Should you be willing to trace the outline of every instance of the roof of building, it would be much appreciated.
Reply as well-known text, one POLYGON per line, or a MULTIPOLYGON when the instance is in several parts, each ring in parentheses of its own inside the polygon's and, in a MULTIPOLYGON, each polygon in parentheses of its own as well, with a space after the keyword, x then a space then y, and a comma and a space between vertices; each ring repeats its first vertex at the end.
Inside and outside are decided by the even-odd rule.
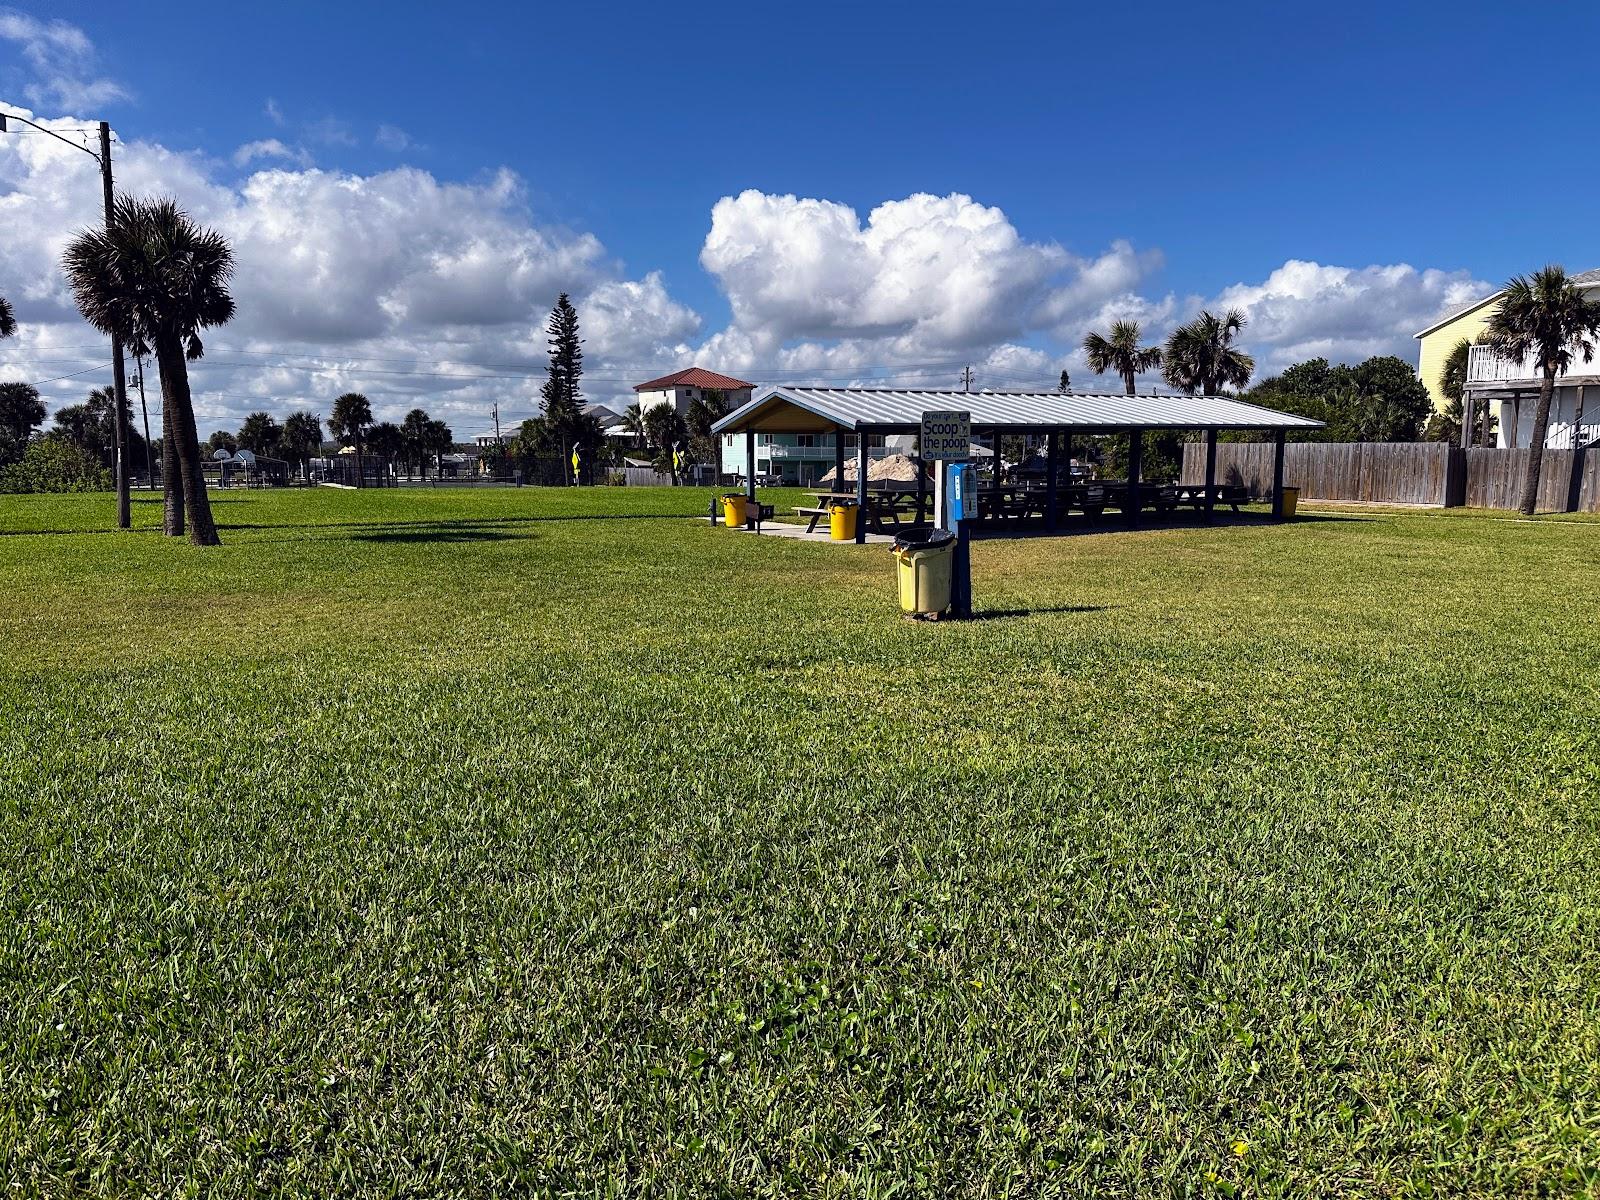
POLYGON ((583 410, 584 414, 596 417, 604 429, 622 423, 625 419, 622 414, 606 405, 598 403, 592 403, 585 406, 583 410))
POLYGON ((658 390, 674 386, 695 387, 722 390, 733 390, 753 388, 754 384, 694 366, 635 386, 634 391, 658 390))
POLYGON ((954 410, 970 412, 973 427, 998 427, 1013 430, 1064 428, 1263 429, 1320 428, 1320 421, 1268 409, 1224 396, 1136 395, 1093 393, 900 390, 778 386, 762 388, 752 400, 714 424, 713 431, 812 432, 842 429, 915 430, 924 411, 954 410))
MULTIPOLYGON (((1456 310, 1413 335, 1415 339, 1420 339, 1446 326, 1497 299, 1503 294, 1504 289, 1498 289, 1492 293, 1456 310)), ((1600 267, 1578 273, 1570 277, 1570 282, 1581 286, 1600 285, 1600 267)))

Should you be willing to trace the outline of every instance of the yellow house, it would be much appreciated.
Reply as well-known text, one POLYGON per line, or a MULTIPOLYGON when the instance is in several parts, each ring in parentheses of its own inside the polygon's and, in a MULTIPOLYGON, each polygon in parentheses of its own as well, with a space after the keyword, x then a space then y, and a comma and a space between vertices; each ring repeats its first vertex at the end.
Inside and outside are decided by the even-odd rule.
MULTIPOLYGON (((1540 389, 1539 370, 1532 358, 1516 363, 1502 358, 1489 347, 1475 345, 1495 312, 1502 292, 1496 291, 1415 334, 1419 344, 1419 375, 1437 410, 1443 410, 1447 402, 1440 387, 1440 375, 1446 359, 1460 340, 1471 342, 1465 385, 1466 397, 1476 405, 1487 402, 1496 420, 1499 446, 1516 448, 1529 445, 1533 436, 1533 403, 1540 389)), ((1575 354, 1569 368, 1557 380, 1545 442, 1551 449, 1593 444, 1600 436, 1600 356, 1590 363, 1575 354)), ((1583 288, 1591 300, 1600 299, 1600 268, 1572 276, 1572 282, 1583 288)))
POLYGON ((1496 309, 1500 291, 1476 301, 1415 335, 1419 343, 1419 376, 1433 401, 1436 410, 1443 411, 1448 403, 1440 387, 1440 374, 1450 353, 1462 339, 1476 343, 1496 309))

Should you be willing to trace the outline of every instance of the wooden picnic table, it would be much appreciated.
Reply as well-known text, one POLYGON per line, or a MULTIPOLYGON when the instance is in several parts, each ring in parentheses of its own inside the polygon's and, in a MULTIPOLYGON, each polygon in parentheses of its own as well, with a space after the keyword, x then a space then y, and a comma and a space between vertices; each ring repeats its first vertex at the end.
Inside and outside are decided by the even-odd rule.
MULTIPOLYGON (((888 517, 893 526, 899 527, 901 510, 907 500, 914 508, 917 496, 916 492, 897 492, 868 490, 867 495, 867 518, 871 531, 884 532, 884 518, 888 517)), ((812 532, 823 517, 828 515, 834 502, 858 502, 857 492, 851 491, 812 491, 807 493, 817 500, 816 506, 797 508, 797 514, 810 516, 806 532, 812 532)))

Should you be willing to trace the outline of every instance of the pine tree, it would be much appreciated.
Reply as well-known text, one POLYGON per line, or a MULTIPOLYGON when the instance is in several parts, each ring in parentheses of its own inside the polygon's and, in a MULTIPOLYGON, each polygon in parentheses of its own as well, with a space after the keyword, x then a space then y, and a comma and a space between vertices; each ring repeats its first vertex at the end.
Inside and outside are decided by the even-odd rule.
POLYGON ((549 366, 546 381, 541 391, 543 411, 541 424, 550 449, 563 456, 570 454, 573 443, 581 434, 582 401, 580 387, 582 372, 582 352, 577 313, 567 294, 561 293, 552 312, 548 323, 549 366))

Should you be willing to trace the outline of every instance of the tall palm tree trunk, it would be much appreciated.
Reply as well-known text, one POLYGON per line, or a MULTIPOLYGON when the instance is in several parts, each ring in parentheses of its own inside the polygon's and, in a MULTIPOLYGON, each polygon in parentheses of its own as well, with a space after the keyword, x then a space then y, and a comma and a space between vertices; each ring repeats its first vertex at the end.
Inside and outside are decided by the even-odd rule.
POLYGON ((1136 395, 1135 380, 1135 373, 1131 368, 1123 373, 1125 388, 1125 395, 1132 396, 1136 395))
POLYGON ((182 480, 182 494, 187 516, 189 541, 198 546, 221 545, 211 511, 201 464, 199 445, 183 348, 176 340, 156 345, 156 351, 161 373, 164 405, 173 413, 173 423, 182 480))
POLYGON ((1528 467, 1520 510, 1523 516, 1533 516, 1536 510, 1539 490, 1541 469, 1549 415, 1553 397, 1555 374, 1555 364, 1547 360, 1543 367, 1539 395, 1533 417, 1533 426, 1530 439, 1528 467))
POLYGON ((162 410, 163 441, 162 446, 162 474, 164 509, 163 524, 165 535, 175 537, 182 537, 185 532, 185 510, 173 417, 173 406, 165 400, 165 388, 162 410))
POLYGON ((361 438, 358 432, 354 440, 357 480, 356 485, 357 489, 365 487, 364 468, 364 458, 361 438))

